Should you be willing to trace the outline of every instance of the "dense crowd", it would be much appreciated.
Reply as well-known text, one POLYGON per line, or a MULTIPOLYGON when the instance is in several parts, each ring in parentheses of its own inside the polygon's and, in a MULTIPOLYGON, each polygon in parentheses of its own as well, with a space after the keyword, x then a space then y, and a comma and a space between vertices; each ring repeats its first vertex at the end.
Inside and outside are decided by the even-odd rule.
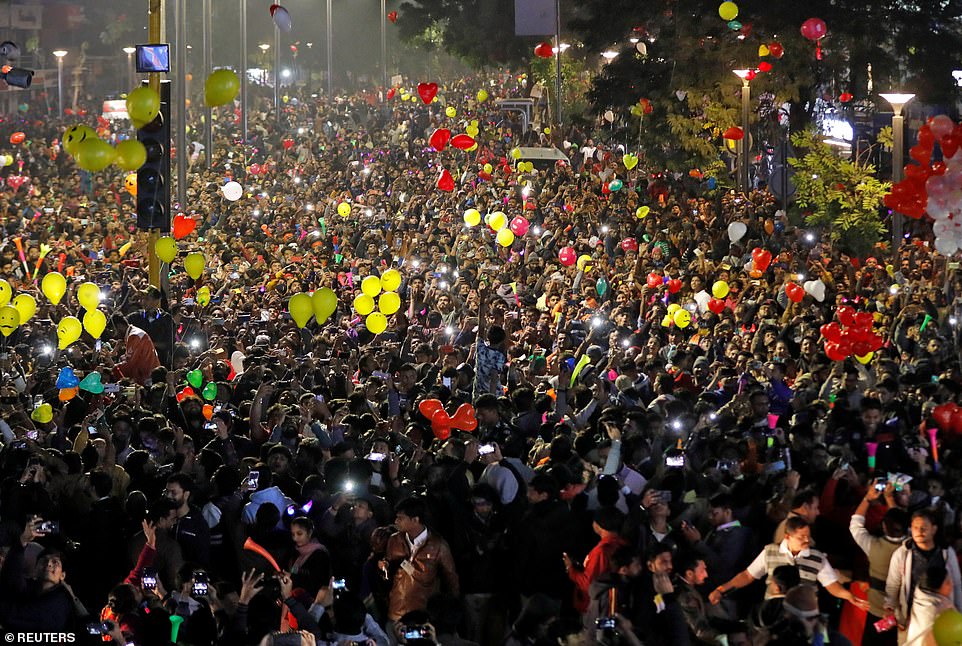
MULTIPOLYGON (((962 385, 957 339, 958 268, 916 236, 856 258, 786 214, 763 188, 744 194, 651 167, 644 157, 631 172, 623 164, 625 149, 573 127, 557 138, 570 159, 519 173, 511 150, 547 139, 497 110, 492 98, 520 95, 523 79, 505 75, 451 81, 431 106, 374 93, 289 100, 279 121, 264 102, 253 113, 246 159, 232 110, 217 110, 214 150, 194 144, 187 203, 174 208, 197 221, 157 288, 148 285, 146 236, 139 234, 122 172, 84 173, 58 147, 65 123, 26 119, 0 124, 0 131, 25 131, 0 193, 0 277, 39 302, 35 316, 4 339, 0 359, 0 626, 11 632, 68 632, 118 644, 511 644, 867 644, 924 643, 937 613, 962 603, 958 558, 962 521, 954 512, 962 467, 953 421, 929 438, 935 407, 959 401, 962 385), (364 277, 399 270, 401 308, 376 336, 351 306, 364 277), (76 287, 91 280, 100 286, 107 330, 58 350, 57 322, 80 315, 76 287), (885 343, 836 361, 824 353, 823 325, 857 315, 885 343), (299 329, 287 311, 289 298, 325 287, 335 290, 339 306, 331 318, 299 329), (467 209, 524 217, 530 228, 505 248, 488 226, 466 226, 467 209), (476 119, 478 149, 437 151, 426 142, 439 126, 460 132, 476 119), (433 399, 451 415, 464 403, 477 428, 451 430, 428 414, 433 399), (38 286, 52 270, 68 276, 68 294, 54 306, 38 286), (203 252, 206 272, 196 281, 183 270, 185 254, 203 252), (245 187, 242 199, 228 202, 220 189, 232 178, 245 187), (65 366, 86 382, 79 392, 62 386, 65 366), (453 192, 436 187, 441 167, 455 175, 453 192), (566 246, 583 258, 570 266, 558 257, 566 246), (756 247, 772 255, 766 268, 752 254, 756 247)), ((85 119, 109 137, 125 129, 85 119)))

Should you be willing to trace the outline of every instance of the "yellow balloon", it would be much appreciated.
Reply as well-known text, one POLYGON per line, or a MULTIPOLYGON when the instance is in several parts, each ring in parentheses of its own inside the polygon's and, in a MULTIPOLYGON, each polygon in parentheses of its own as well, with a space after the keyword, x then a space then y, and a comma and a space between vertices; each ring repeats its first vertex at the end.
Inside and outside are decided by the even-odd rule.
POLYGON ((716 281, 712 286, 712 293, 714 297, 718 299, 722 299, 726 297, 729 293, 729 284, 725 281, 716 281))
POLYGON ((490 174, 493 172, 493 168, 492 164, 488 163, 485 163, 483 167, 483 171, 486 173, 490 174))
POLYGON ((865 355, 861 356, 855 355, 858 362, 864 365, 870 363, 874 356, 874 352, 870 351, 865 355))
POLYGON ((582 254, 577 260, 577 269, 584 271, 590 271, 592 268, 592 257, 587 254, 582 254))
POLYGON ((325 287, 312 293, 312 305, 315 317, 319 324, 325 323, 330 316, 336 311, 337 305, 337 297, 334 291, 329 288, 325 287))
POLYGON ((171 237, 165 236, 158 239, 155 244, 155 250, 156 254, 161 261, 170 264, 176 256, 178 251, 177 242, 171 237))
POLYGON ((116 157, 116 150, 106 142, 98 138, 88 138, 77 146, 76 155, 76 161, 78 166, 82 169, 91 172, 98 172, 103 170, 113 162, 116 157))
POLYGON ((491 214, 488 220, 488 225, 496 231, 500 231, 508 225, 507 216, 502 212, 498 211, 491 214))
POLYGON ((63 350, 79 339, 83 329, 81 321, 75 317, 71 316, 67 316, 62 319, 58 325, 57 332, 59 342, 58 345, 59 349, 63 350))
POLYGON ((661 326, 666 328, 670 326, 672 321, 672 316, 667 314, 663 317, 663 318, 661 322, 661 326))
POLYGON ((201 307, 205 307, 209 304, 211 299, 211 295, 209 287, 204 286, 197 290, 196 301, 201 307))
POLYGON ((304 328, 310 320, 314 313, 311 296, 305 293, 300 293, 291 297, 288 305, 291 316, 298 328, 304 328))
POLYGON ((361 284, 362 293, 372 298, 376 297, 381 292, 382 288, 380 279, 376 276, 369 276, 364 278, 361 284))
POLYGON ((145 163, 147 154, 145 146, 139 141, 135 139, 128 139, 120 142, 116 145, 116 163, 122 170, 129 171, 136 171, 145 163))
POLYGON ((650 207, 646 206, 641 206, 636 209, 636 217, 640 219, 647 217, 650 212, 650 207))
POLYGON ((547 127, 543 129, 544 134, 550 136, 551 132, 551 128, 549 127, 547 127))
POLYGON ((457 114, 456 110, 453 106, 449 106, 445 108, 445 113, 448 118, 455 118, 457 114))
POLYGON ((137 173, 131 171, 126 177, 124 182, 124 186, 130 195, 136 197, 137 193, 137 173))
POLYGON ((520 159, 522 153, 521 152, 520 148, 516 147, 510 151, 510 153, 512 158, 516 160, 520 159))
POLYGON ((470 147, 466 149, 465 148, 465 152, 473 152, 478 149, 479 145, 475 140, 475 143, 470 147))
POLYGON ((52 304, 57 305, 65 294, 67 285, 65 277, 58 272, 50 272, 44 276, 41 282, 41 289, 43 293, 52 304))
POLYGON ((366 328, 372 333, 376 335, 383 333, 387 327, 387 318, 382 312, 372 312, 366 319, 366 328))
POLYGON ((4 306, 10 302, 12 295, 12 288, 8 281, 4 279, 0 279, 0 307, 4 306))
POLYGON ((78 146, 88 138, 97 138, 96 131, 88 126, 81 124, 76 124, 66 129, 62 139, 62 145, 65 152, 72 156, 76 156, 78 146))
POLYGON ((479 134, 479 130, 478 126, 474 125, 468 125, 465 130, 466 134, 468 134, 471 138, 475 137, 479 134))
POLYGON ((21 324, 25 323, 31 319, 36 312, 37 306, 35 298, 29 294, 20 294, 13 299, 12 304, 19 314, 19 319, 21 324))
POLYGON ((727 22, 734 20, 737 16, 739 12, 738 6, 734 2, 726 1, 721 3, 718 9, 718 13, 721 18, 727 22))
POLYGON ((372 313, 375 307, 375 303, 372 297, 365 294, 361 294, 354 298, 353 306, 358 315, 362 316, 366 316, 372 313))
POLYGON ((205 101, 207 105, 212 106, 224 105, 233 101, 237 95, 240 89, 240 81, 236 73, 228 69, 220 69, 213 72, 205 81, 205 101))
POLYGON ((499 245, 503 247, 510 247, 515 240, 515 236, 513 232, 508 228, 504 228, 499 230, 497 234, 496 239, 499 245))
POLYGON ((378 299, 378 310, 383 314, 389 316, 397 312, 400 308, 401 304, 401 300, 397 293, 392 291, 388 291, 381 294, 378 299))
POLYGON ((337 210, 338 214, 345 218, 350 216, 352 208, 350 204, 346 202, 342 202, 338 205, 337 210))
POLYGON ((395 269, 388 269, 380 278, 382 289, 387 292, 396 292, 400 287, 402 280, 401 274, 395 269))
POLYGON ((20 326, 20 315, 17 309, 10 305, 5 305, 0 308, 0 332, 4 337, 8 337, 20 326))
POLYGON ((476 209, 471 208, 465 211, 463 218, 465 224, 470 227, 477 226, 481 221, 481 216, 480 212, 476 209))
POLYGON ((691 322, 691 313, 683 308, 676 311, 673 315, 672 319, 677 327, 683 329, 688 327, 691 322))
POLYGON ((160 112, 161 100, 157 91, 147 86, 140 86, 129 92, 126 101, 126 105, 129 118, 136 128, 141 128, 153 121, 160 112))
POLYGON ((488 96, 489 96, 487 90, 482 89, 477 92, 476 96, 478 103, 482 103, 487 100, 488 96))
POLYGON ((106 327, 107 321, 105 314, 98 309, 93 309, 86 312, 83 318, 83 328, 95 339, 99 339, 103 333, 106 327))
POLYGON ((184 260, 184 266, 186 271, 191 278, 195 280, 199 279, 203 273, 205 268, 205 259, 202 253, 194 252, 187 255, 187 256, 184 260))
POLYGON ((96 309, 100 305, 101 292, 99 286, 91 282, 81 284, 77 291, 77 299, 82 308, 88 311, 96 309))
POLYGON ((668 314, 672 315, 677 311, 681 309, 680 305, 676 303, 673 303, 668 306, 668 311, 667 309, 668 314))

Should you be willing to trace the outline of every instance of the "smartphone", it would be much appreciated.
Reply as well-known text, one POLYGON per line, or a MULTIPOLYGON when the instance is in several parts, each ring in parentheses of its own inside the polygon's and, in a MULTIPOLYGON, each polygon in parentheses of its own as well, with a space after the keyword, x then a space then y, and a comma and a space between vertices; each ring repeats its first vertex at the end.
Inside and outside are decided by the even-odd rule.
POLYGON ((113 625, 109 622, 105 621, 103 622, 94 622, 86 624, 86 630, 89 635, 108 635, 113 625))
POLYGON ((405 626, 403 635, 406 640, 423 639, 430 637, 430 631, 427 627, 419 625, 413 626, 405 626))
POLYGON ((598 629, 603 630, 613 630, 617 627, 617 622, 615 617, 605 616, 607 617, 602 617, 596 620, 596 625, 598 629))
POLYGON ((766 465, 765 472, 769 474, 778 473, 786 470, 786 465, 784 460, 777 460, 766 465))
POLYGON ((208 578, 206 572, 200 571, 194 571, 192 594, 195 596, 206 596, 208 592, 208 578))
POLYGON ((486 455, 490 454, 494 452, 494 444, 484 444, 479 447, 479 455, 486 455))
POLYGON ((256 491, 258 487, 260 471, 251 471, 248 475, 245 490, 251 492, 256 491))
POLYGON ((104 394, 117 394, 120 390, 120 385, 115 383, 113 384, 104 384, 104 394))
POLYGON ((88 425, 87 427, 87 431, 89 435, 96 435, 97 431, 95 426, 88 425))
POLYGON ((887 486, 886 482, 882 479, 876 479, 874 486, 875 490, 879 492, 883 492, 887 486))
POLYGON ((666 456, 666 466, 670 468, 682 468, 685 466, 686 462, 685 456, 683 454, 674 455, 666 456))
POLYGON ((442 377, 442 385, 446 388, 450 389, 452 385, 452 379, 448 377, 442 377))
POLYGON ((145 589, 156 590, 157 584, 157 572, 155 568, 151 567, 145 567, 143 572, 142 581, 142 587, 145 589))
POLYGON ((384 453, 374 452, 368 454, 364 459, 375 462, 379 462, 383 461, 386 457, 384 453))
POLYGON ((671 490, 660 490, 656 492, 660 502, 667 504, 671 502, 673 497, 671 490))
POLYGON ((37 532, 43 534, 59 534, 60 530, 60 525, 59 521, 43 521, 37 528, 37 532))
POLYGON ((36 430, 29 430, 26 432, 26 436, 29 440, 36 441, 37 441, 39 437, 39 432, 36 430))
POLYGON ((335 579, 332 583, 332 590, 336 593, 342 591, 347 591, 346 579, 335 579))

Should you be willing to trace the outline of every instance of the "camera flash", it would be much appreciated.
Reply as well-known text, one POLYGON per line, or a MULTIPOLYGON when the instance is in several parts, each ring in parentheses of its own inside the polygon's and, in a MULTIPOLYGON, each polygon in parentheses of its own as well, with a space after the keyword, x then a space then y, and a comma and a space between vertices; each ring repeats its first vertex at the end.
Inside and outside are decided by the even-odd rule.
POLYGON ((607 225, 603 225, 600 230, 602 234, 606 234, 609 232, 609 228, 607 225))
POLYGON ((958 320, 956 316, 951 316, 948 321, 950 325, 955 326, 958 324, 958 320))
POLYGON ((48 345, 44 345, 41 349, 41 353, 44 355, 48 355, 52 354, 53 350, 52 346, 48 345))
POLYGON ((671 422, 671 427, 675 430, 681 430, 683 426, 683 424, 681 420, 676 419, 671 422))
POLYGON ((200 341, 196 339, 192 339, 189 344, 191 348, 198 349, 201 345, 200 341))

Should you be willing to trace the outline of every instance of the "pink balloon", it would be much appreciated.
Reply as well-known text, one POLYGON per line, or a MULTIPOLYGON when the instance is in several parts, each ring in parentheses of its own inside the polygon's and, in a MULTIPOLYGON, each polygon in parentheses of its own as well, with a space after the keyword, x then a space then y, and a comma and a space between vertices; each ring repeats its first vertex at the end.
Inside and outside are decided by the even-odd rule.
POLYGON ((807 40, 816 41, 827 35, 827 26, 825 22, 819 18, 812 17, 805 21, 801 27, 801 33, 807 40))
POLYGON ((558 255, 559 261, 562 265, 567 267, 575 264, 577 260, 577 252, 571 247, 565 247, 560 250, 558 255))
POLYGON ((951 118, 946 115, 937 115, 931 119, 929 123, 932 134, 938 139, 950 134, 953 130, 955 125, 951 118))
POLYGON ((527 219, 521 216, 517 216, 510 222, 510 230, 517 236, 524 236, 528 231, 529 227, 529 223, 527 219))

